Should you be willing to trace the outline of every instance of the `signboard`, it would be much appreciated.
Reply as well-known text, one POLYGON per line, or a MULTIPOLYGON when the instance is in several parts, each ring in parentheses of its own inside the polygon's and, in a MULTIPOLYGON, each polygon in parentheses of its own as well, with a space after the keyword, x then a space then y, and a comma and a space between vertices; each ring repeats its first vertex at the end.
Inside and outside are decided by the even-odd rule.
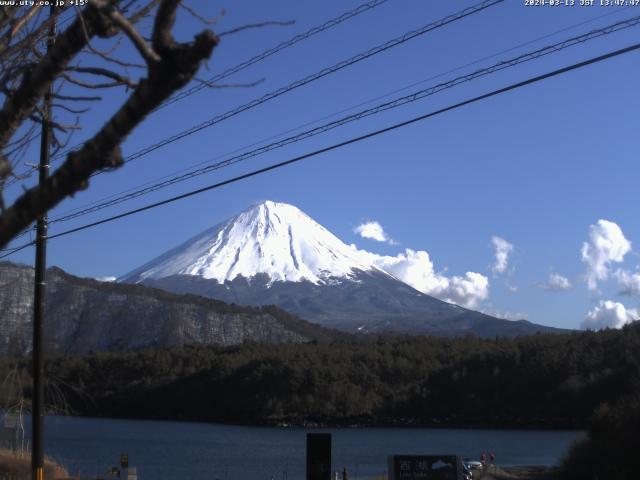
POLYGON ((389 480, 462 480, 462 473, 459 457, 455 455, 394 455, 389 457, 389 480))
POLYGON ((128 454, 124 453, 120 455, 120 464, 121 468, 127 468, 129 464, 128 454))

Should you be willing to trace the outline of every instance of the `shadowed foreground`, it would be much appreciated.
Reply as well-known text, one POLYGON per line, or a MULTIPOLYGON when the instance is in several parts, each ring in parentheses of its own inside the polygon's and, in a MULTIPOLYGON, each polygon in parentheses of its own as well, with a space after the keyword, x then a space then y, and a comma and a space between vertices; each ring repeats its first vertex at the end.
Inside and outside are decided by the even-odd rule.
POLYGON ((481 480, 555 480, 556 478, 557 469, 545 466, 528 466, 506 467, 500 467, 492 465, 478 476, 474 471, 474 480, 477 478, 481 480))
MULTIPOLYGON (((0 449, 0 480, 31 480, 31 458, 29 452, 22 455, 18 452, 14 452, 10 450, 0 449)), ((62 479, 68 476, 67 472, 59 465, 52 461, 47 459, 45 462, 45 478, 52 479, 62 479)))

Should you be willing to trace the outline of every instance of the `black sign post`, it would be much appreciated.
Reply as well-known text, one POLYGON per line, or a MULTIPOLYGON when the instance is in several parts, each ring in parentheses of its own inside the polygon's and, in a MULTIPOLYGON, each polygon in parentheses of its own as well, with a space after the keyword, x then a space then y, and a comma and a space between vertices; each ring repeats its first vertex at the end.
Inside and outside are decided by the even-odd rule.
POLYGON ((331 480, 331 433, 307 433, 307 471, 306 480, 331 480))

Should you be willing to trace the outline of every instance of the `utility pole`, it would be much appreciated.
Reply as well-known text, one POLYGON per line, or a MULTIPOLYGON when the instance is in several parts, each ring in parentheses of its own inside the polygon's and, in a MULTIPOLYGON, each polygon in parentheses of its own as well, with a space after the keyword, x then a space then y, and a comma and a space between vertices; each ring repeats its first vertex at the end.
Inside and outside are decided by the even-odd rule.
MULTIPOLYGON (((44 336, 44 314, 46 279, 46 261, 47 217, 46 212, 37 218, 37 227, 35 265, 34 305, 32 357, 33 363, 32 432, 32 480, 44 480, 44 354, 43 350, 44 336)), ((42 110, 43 114, 40 150, 39 177, 39 186, 43 187, 49 174, 49 158, 51 139, 51 100, 53 89, 52 83, 44 95, 42 110)), ((55 6, 51 5, 50 10, 50 22, 47 41, 47 51, 51 48, 54 42, 56 33, 56 17, 55 6)))

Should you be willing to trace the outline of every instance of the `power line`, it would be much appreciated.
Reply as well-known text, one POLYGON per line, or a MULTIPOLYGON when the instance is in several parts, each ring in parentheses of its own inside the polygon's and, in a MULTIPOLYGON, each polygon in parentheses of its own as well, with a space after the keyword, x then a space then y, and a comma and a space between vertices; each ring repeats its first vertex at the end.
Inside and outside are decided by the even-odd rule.
POLYGON ((18 247, 6 249, 2 251, 8 251, 8 253, 6 253, 0 256, 0 259, 2 259, 20 251, 26 248, 34 245, 36 243, 33 241, 30 242, 22 245, 18 247))
POLYGON ((135 191, 63 216, 51 219, 50 223, 64 222, 128 201, 181 182, 240 162, 306 139, 358 120, 414 102, 456 86, 476 79, 562 50, 618 31, 638 25, 640 21, 640 15, 586 33, 495 64, 425 89, 420 90, 347 116, 289 137, 207 166, 186 173, 135 191))
MULTIPOLYGON (((48 238, 52 239, 68 235, 152 209, 234 183, 299 162, 306 159, 378 136, 453 110, 532 84, 615 57, 640 49, 640 42, 630 46, 620 49, 577 63, 509 85, 482 95, 454 104, 366 134, 326 147, 238 176, 179 195, 113 216, 49 236, 48 238)), ((16 248, 25 248, 34 242, 16 248)))
MULTIPOLYGON (((334 73, 368 58, 405 43, 415 38, 454 22, 479 12, 504 1, 505 0, 485 0, 479 3, 417 29, 413 30, 393 39, 317 72, 264 95, 240 106, 211 118, 197 125, 159 141, 127 156, 124 160, 127 163, 142 157, 160 148, 212 126, 230 118, 281 96, 289 92, 334 73)), ((103 171, 97 171, 93 176, 103 173, 103 171)))
POLYGON ((120 192, 112 194, 84 205, 68 210, 60 215, 65 217, 79 211, 107 201, 142 188, 153 183, 168 179, 201 165, 205 165, 232 154, 277 138, 338 115, 409 89, 416 86, 480 63, 484 61, 554 36, 606 17, 623 12, 632 7, 625 7, 620 10, 615 10, 596 16, 584 21, 564 27, 563 28, 489 55, 483 57, 465 64, 394 90, 333 113, 286 130, 225 153, 208 160, 185 167, 171 173, 120 192))
MULTIPOLYGON (((345 12, 338 16, 331 19, 320 25, 315 26, 306 31, 276 45, 212 77, 203 84, 192 87, 177 94, 155 109, 158 110, 179 101, 200 91, 210 85, 224 79, 284 50, 297 44, 317 34, 330 29, 340 24, 361 14, 371 10, 391 0, 372 0, 364 3, 355 8, 345 12)), ((53 157, 53 160, 58 159, 66 155, 70 152, 83 145, 83 142, 60 152, 53 157)), ((19 176, 30 174, 36 168, 32 168, 19 176)), ((15 181, 6 185, 10 187, 15 181)))
MULTIPOLYGON (((564 27, 560 29, 481 58, 438 74, 375 97, 348 108, 343 109, 317 119, 260 140, 217 156, 212 159, 183 168, 161 177, 120 192, 112 194, 90 203, 67 211, 64 216, 119 196, 153 183, 166 179, 197 166, 209 163, 217 159, 221 158, 274 139, 300 129, 373 102, 390 96, 426 82, 480 63, 484 61, 551 37, 612 15, 619 14, 631 8, 631 5, 620 9, 613 10, 581 22, 564 27)), ((19 181, 14 178, 5 184, 5 188, 19 181)), ((15 238, 19 238, 29 231, 25 231, 15 238)), ((32 167, 26 174, 36 169, 32 167)))
MULTIPOLYGON (((312 28, 301 34, 299 34, 253 57, 210 78, 207 82, 209 84, 215 83, 277 53, 317 34, 333 27, 362 13, 370 10, 388 1, 389 0, 373 0, 359 6, 356 8, 328 21, 321 25, 312 28)), ((206 87, 206 84, 201 84, 182 91, 157 108, 157 110, 179 101, 200 91, 206 87)))

